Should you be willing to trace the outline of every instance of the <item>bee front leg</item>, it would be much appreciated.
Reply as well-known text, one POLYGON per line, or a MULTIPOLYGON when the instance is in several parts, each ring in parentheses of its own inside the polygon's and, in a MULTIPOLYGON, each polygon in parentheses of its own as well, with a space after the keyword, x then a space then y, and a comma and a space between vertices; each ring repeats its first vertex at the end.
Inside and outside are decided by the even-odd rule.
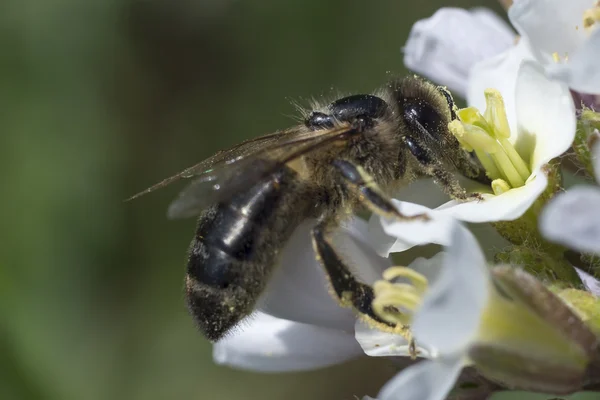
POLYGON ((436 183, 441 186, 448 195, 454 199, 465 201, 468 200, 484 200, 480 193, 467 193, 465 189, 460 184, 457 178, 450 172, 444 166, 440 161, 435 158, 432 152, 413 138, 406 137, 405 142, 411 153, 421 165, 425 174, 433 178, 436 183))
POLYGON ((377 316, 373 311, 372 304, 374 297, 373 289, 369 285, 359 282, 352 273, 335 250, 332 245, 329 233, 336 225, 334 220, 323 219, 312 229, 312 240, 317 259, 324 268, 329 280, 333 293, 340 304, 345 307, 350 307, 357 311, 363 320, 373 326, 385 331, 392 331, 394 326, 377 316))
POLYGON ((346 185, 351 190, 355 191, 358 195, 359 201, 367 207, 373 212, 381 216, 406 220, 426 220, 429 218, 424 214, 419 214, 412 216, 408 216, 401 213, 386 194, 381 190, 374 180, 363 168, 345 160, 335 160, 332 165, 338 170, 346 185))

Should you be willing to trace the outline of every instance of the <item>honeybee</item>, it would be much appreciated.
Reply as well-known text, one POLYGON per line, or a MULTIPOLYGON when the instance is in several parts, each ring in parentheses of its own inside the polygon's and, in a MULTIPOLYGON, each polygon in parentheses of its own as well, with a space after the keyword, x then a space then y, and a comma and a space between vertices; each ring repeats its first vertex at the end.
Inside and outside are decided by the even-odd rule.
POLYGON ((223 151, 140 193, 136 197, 183 178, 194 178, 167 210, 171 218, 199 216, 196 233, 190 245, 185 285, 187 307, 203 334, 211 341, 219 340, 252 311, 272 272, 280 252, 296 227, 310 217, 318 221, 312 230, 312 240, 317 257, 327 274, 333 293, 342 306, 348 306, 375 324, 389 325, 374 314, 371 305, 373 294, 371 287, 357 280, 332 245, 331 233, 343 220, 364 207, 375 213, 392 218, 420 218, 403 216, 388 198, 390 193, 420 177, 429 176, 452 198, 463 200, 481 197, 467 192, 460 186, 454 172, 475 179, 486 180, 481 166, 471 154, 463 150, 448 129, 448 123, 456 118, 454 101, 447 90, 415 76, 393 80, 373 94, 352 95, 302 112, 303 123, 288 129, 245 141, 231 149, 223 151))

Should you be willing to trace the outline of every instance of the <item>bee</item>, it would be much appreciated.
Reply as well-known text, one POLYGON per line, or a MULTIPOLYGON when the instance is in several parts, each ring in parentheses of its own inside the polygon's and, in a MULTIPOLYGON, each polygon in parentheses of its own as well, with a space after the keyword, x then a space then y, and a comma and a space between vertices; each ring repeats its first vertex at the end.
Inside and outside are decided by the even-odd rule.
POLYGON ((189 248, 185 285, 187 307, 205 337, 216 342, 252 312, 270 277, 280 252, 296 227, 309 218, 317 219, 312 234, 312 242, 319 261, 326 273, 333 293, 341 305, 351 307, 364 318, 377 325, 389 325, 372 312, 373 293, 372 288, 356 279, 332 245, 331 234, 342 221, 365 207, 372 212, 386 217, 408 219, 425 216, 404 216, 392 203, 389 196, 394 191, 420 177, 432 177, 451 198, 463 200, 480 199, 480 195, 467 193, 459 184, 455 172, 474 179, 485 179, 481 166, 472 155, 461 148, 458 141, 448 130, 448 123, 456 118, 454 101, 448 91, 416 76, 393 80, 372 94, 352 95, 302 112, 303 123, 288 129, 245 141, 167 179, 133 197, 144 194, 183 178, 194 178, 167 209, 171 218, 199 216, 196 232, 189 248))

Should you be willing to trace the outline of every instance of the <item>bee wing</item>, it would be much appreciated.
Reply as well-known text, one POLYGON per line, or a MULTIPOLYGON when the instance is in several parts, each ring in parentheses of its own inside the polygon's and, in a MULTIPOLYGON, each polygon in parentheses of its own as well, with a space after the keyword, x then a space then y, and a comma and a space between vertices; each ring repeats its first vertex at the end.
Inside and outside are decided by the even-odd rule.
MULTIPOLYGON (((177 181, 210 174, 213 168, 218 168, 220 164, 233 164, 254 153, 258 153, 262 149, 266 149, 288 137, 295 137, 294 133, 299 131, 293 128, 288 130, 273 133, 255 138, 249 139, 229 149, 220 151, 205 160, 159 182, 148 188, 129 197, 126 201, 130 201, 166 186, 177 181)), ((205 179, 209 180, 210 176, 205 179)))
POLYGON ((346 125, 327 130, 306 131, 296 128, 249 140, 231 149, 218 153, 212 157, 167 179, 132 197, 135 198, 169 184, 182 178, 195 178, 179 195, 177 199, 170 205, 168 212, 169 218, 183 218, 197 215, 207 206, 229 199, 237 193, 247 190, 259 181, 266 178, 288 163, 304 155, 335 142, 346 140, 355 130, 346 125))

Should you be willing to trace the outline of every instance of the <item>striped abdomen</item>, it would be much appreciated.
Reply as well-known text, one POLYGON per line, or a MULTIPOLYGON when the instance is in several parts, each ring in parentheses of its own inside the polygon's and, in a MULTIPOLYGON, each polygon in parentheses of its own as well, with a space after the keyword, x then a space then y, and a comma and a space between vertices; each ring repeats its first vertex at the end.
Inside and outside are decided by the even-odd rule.
POLYGON ((293 170, 284 168, 268 179, 260 182, 247 191, 239 194, 228 202, 215 205, 206 210, 199 218, 196 235, 191 244, 187 268, 186 289, 188 308, 206 337, 212 340, 218 340, 244 317, 251 313, 258 298, 264 289, 279 252, 297 225, 306 217, 305 204, 307 200, 293 170))

